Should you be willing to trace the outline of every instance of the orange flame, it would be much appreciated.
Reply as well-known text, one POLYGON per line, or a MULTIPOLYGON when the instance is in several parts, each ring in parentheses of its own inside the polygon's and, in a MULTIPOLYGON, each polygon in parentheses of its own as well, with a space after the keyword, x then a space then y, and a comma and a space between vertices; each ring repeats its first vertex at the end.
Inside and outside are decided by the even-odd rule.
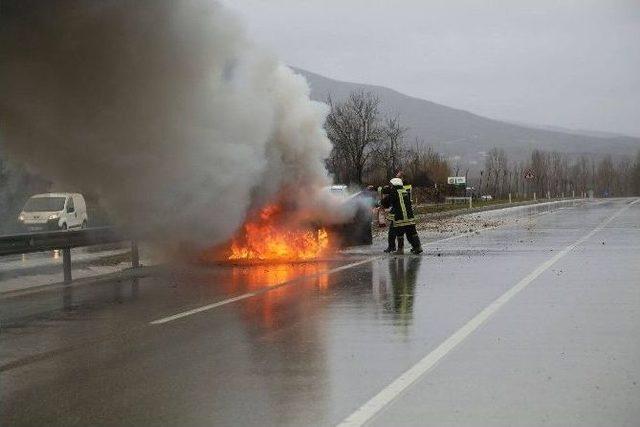
POLYGON ((258 260, 263 261, 270 260, 305 260, 316 259, 326 253, 330 247, 328 234, 325 229, 312 230, 307 228, 289 227, 281 222, 281 206, 274 204, 269 204, 262 209, 256 219, 245 223, 241 235, 232 240, 230 251, 229 260, 258 260))

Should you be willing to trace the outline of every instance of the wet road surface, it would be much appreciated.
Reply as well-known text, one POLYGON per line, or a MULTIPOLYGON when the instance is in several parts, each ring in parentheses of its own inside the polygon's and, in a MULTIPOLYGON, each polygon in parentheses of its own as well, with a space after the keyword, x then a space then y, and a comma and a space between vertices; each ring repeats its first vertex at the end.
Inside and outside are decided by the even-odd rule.
POLYGON ((628 199, 588 202, 490 229, 425 245, 426 256, 378 256, 375 249, 320 263, 247 267, 216 266, 173 270, 148 277, 75 287, 65 295, 59 290, 0 298, 0 375, 1 425, 125 425, 129 426, 294 425, 430 425, 637 425, 640 413, 640 205, 628 199))

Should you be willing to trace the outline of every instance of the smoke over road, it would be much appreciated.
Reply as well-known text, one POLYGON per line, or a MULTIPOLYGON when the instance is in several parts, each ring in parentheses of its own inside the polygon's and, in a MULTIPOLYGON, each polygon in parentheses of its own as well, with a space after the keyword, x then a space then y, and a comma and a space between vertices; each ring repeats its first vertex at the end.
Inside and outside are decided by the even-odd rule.
MULTIPOLYGON (((248 210, 279 193, 300 201, 315 193, 314 189, 330 183, 323 163, 331 148, 322 126, 326 113, 325 105, 310 101, 306 81, 246 39, 241 23, 219 4, 210 1, 184 0, 138 1, 3 1, 0 5, 0 79, 0 139, 8 154, 69 189, 96 192, 124 223, 133 223, 144 232, 158 236, 210 244, 227 240, 243 221, 248 210)), ((311 197, 308 204, 318 209, 318 201, 311 197)))

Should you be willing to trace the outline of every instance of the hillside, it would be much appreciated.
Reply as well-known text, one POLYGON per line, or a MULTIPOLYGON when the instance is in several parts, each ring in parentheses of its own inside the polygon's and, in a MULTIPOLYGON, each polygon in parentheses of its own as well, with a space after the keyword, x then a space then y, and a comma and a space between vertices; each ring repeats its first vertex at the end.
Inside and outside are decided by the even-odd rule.
POLYGON ((634 155, 640 147, 640 138, 574 131, 568 130, 564 131, 526 126, 490 119, 467 112, 406 95, 384 87, 333 80, 301 69, 295 70, 307 78, 311 87, 311 98, 325 102, 329 93, 336 100, 342 99, 355 90, 371 91, 380 98, 383 114, 400 114, 403 125, 409 128, 406 140, 410 144, 418 137, 439 151, 452 158, 459 155, 463 163, 482 165, 482 154, 494 147, 504 148, 511 159, 520 159, 528 155, 534 148, 559 151, 574 155, 587 154, 599 157, 608 154, 615 156, 634 155))

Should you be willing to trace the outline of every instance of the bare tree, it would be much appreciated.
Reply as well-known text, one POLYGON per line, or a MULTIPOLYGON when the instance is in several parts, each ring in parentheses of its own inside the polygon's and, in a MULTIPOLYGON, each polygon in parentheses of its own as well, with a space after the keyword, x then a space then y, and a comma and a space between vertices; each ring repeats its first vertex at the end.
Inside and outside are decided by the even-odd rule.
POLYGON ((632 176, 631 181, 632 179, 632 194, 640 195, 640 151, 638 151, 633 168, 631 172, 632 176))
POLYGON ((548 194, 553 197, 572 195, 574 193, 579 196, 593 190, 598 196, 619 196, 640 195, 640 151, 634 161, 629 157, 619 157, 614 160, 610 155, 598 160, 592 156, 583 155, 573 160, 565 153, 534 150, 529 161, 525 161, 505 167, 506 155, 502 156, 499 149, 492 149, 485 158, 485 168, 477 177, 480 190, 492 192, 498 197, 504 197, 506 191, 511 192, 515 189, 517 195, 525 193, 530 197, 532 192, 537 192, 539 198, 548 194), (532 170, 535 177, 532 181, 524 179, 526 170, 532 170))
POLYGON ((431 186, 436 183, 445 184, 450 173, 451 169, 446 159, 441 155, 433 150, 431 146, 426 146, 421 140, 416 139, 414 146, 407 152, 407 160, 405 166, 405 170, 408 181, 419 186, 431 186))
POLYGON ((364 172, 377 144, 383 139, 384 132, 379 119, 379 99, 370 92, 359 91, 351 93, 343 103, 336 103, 329 96, 328 103, 331 109, 326 121, 326 128, 328 136, 333 143, 334 148, 327 166, 339 168, 330 171, 345 180, 345 182, 361 184, 364 172))
POLYGON ((589 160, 586 156, 582 155, 577 161, 575 169, 575 177, 576 191, 580 193, 586 193, 589 189, 590 181, 589 164, 589 160))
POLYGON ((407 128, 402 127, 398 116, 386 119, 382 129, 383 139, 377 148, 377 155, 376 157, 384 168, 386 177, 387 180, 396 175, 399 170, 404 153, 403 141, 407 128))
POLYGON ((494 147, 494 148, 490 150, 485 159, 485 166, 484 173, 486 181, 486 186, 487 192, 490 192, 498 196, 502 196, 503 191, 508 174, 508 159, 504 149, 499 149, 494 147))
POLYGON ((548 153, 540 150, 533 150, 531 157, 531 163, 530 167, 534 174, 534 191, 538 193, 539 196, 543 195, 548 189, 548 184, 547 180, 548 176, 548 172, 549 158, 548 153))
POLYGON ((614 190, 615 170, 611 156, 607 156, 602 159, 598 165, 597 170, 597 191, 599 195, 607 196, 612 195, 612 191, 614 190))

